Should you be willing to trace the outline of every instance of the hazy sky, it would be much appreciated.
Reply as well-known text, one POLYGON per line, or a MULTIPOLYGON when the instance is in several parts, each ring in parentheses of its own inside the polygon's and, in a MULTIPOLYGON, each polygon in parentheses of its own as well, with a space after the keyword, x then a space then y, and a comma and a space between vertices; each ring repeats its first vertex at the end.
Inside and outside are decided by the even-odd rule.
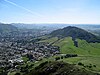
POLYGON ((7 23, 59 23, 76 24, 100 24, 100 0, 0 0, 0 22, 7 23))

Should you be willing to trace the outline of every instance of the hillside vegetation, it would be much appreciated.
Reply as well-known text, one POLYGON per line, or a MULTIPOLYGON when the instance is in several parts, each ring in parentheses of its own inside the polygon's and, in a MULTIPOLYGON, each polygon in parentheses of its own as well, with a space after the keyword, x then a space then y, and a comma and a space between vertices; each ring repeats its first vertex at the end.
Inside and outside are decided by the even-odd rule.
MULTIPOLYGON (((97 75, 97 74, 93 73, 84 69, 79 69, 79 68, 77 68, 76 66, 66 63, 60 61, 58 62, 57 60, 56 62, 49 62, 47 61, 40 64, 39 66, 35 67, 35 69, 32 72, 27 75, 97 75)), ((98 75, 100 75, 98 74, 98 75)))

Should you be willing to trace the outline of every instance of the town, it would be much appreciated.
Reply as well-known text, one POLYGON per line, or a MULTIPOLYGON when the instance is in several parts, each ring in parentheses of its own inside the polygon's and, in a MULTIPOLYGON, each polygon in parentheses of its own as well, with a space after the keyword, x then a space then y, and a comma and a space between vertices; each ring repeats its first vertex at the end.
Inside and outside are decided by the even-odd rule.
POLYGON ((15 63, 24 64, 26 62, 22 59, 25 58, 29 59, 28 60, 28 61, 33 62, 42 60, 42 58, 46 58, 54 55, 59 54, 59 47, 55 46, 52 46, 52 45, 48 43, 38 42, 39 39, 35 37, 36 38, 29 36, 30 37, 25 36, 27 37, 24 36, 28 34, 26 34, 22 36, 19 36, 15 37, 17 36, 9 37, 1 37, 0 40, 0 69, 2 68, 6 68, 6 72, 8 72, 14 70, 15 67, 19 65, 17 64, 15 66, 15 63))

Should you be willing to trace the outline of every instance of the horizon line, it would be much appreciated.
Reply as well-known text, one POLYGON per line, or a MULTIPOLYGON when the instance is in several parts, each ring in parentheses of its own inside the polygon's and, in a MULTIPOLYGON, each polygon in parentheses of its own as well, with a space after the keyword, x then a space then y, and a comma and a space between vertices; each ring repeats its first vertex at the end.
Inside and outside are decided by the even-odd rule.
POLYGON ((69 23, 25 23, 21 22, 17 23, 18 22, 14 23, 13 22, 11 23, 4 23, 0 22, 0 24, 31 24, 29 25, 34 24, 58 24, 58 25, 62 24, 66 24, 67 26, 67 24, 72 25, 100 25, 100 24, 96 24, 95 22, 95 24, 87 23, 79 23, 81 24, 77 23, 71 23, 73 24, 69 23))
POLYGON ((47 22, 43 23, 28 23, 20 22, 16 22, 6 23, 0 22, 0 23, 5 24, 77 24, 77 25, 81 24, 85 25, 83 24, 87 24, 94 25, 92 24, 99 25, 100 25, 100 24, 94 23, 93 24, 89 23, 48 23, 50 22, 46 23, 47 22))

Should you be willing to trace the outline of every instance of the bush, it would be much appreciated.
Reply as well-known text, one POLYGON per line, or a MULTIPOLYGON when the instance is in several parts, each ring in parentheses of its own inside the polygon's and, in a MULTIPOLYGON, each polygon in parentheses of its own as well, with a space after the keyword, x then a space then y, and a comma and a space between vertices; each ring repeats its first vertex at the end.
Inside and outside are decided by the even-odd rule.
POLYGON ((61 57, 56 57, 55 59, 56 61, 61 59, 59 58, 61 57))
POLYGON ((79 61, 78 65, 83 66, 84 66, 84 64, 80 62, 79 61))
POLYGON ((92 68, 92 66, 90 65, 87 67, 92 68))
POLYGON ((63 59, 63 56, 61 56, 61 59, 63 59))
POLYGON ((96 65, 93 65, 93 67, 96 67, 96 65))
POLYGON ((15 75, 20 75, 20 73, 16 73, 15 75))

